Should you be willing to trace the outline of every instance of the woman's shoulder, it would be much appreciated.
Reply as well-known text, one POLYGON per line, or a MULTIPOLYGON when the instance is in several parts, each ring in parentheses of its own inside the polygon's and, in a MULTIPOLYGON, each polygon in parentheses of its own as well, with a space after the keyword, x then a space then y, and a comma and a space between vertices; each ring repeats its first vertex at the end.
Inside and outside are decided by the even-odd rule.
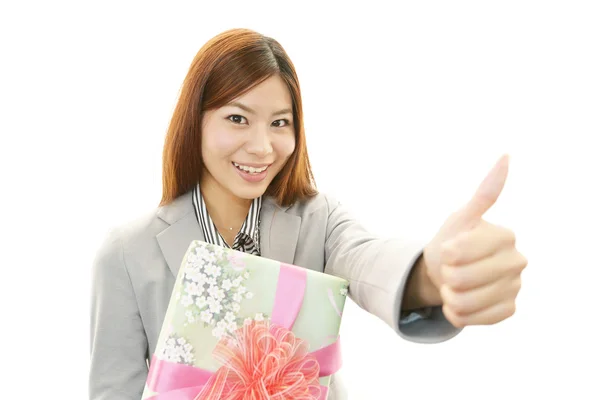
POLYGON ((144 211, 123 220, 113 225, 110 230, 116 232, 121 236, 122 240, 135 242, 151 240, 154 241, 157 235, 171 225, 193 212, 193 206, 191 198, 191 193, 187 193, 172 201, 171 203, 148 208, 144 211))
POLYGON ((96 251, 95 264, 99 270, 103 268, 112 268, 120 263, 124 263, 126 258, 130 260, 135 256, 150 257, 160 251, 157 237, 172 225, 194 213, 190 195, 186 194, 166 205, 149 207, 133 215, 107 225, 104 232, 100 234, 101 238, 99 245, 96 251))
POLYGON ((335 197, 330 194, 319 192, 318 193, 305 199, 299 200, 294 203, 289 207, 284 210, 288 213, 300 216, 304 216, 312 214, 323 214, 327 215, 340 204, 339 202, 335 197))
POLYGON ((179 219, 183 218, 188 212, 193 212, 193 208, 189 206, 189 210, 184 210, 179 200, 173 203, 165 206, 160 206, 150 207, 135 214, 114 222, 106 227, 105 236, 105 244, 110 243, 114 248, 118 243, 119 247, 130 248, 145 247, 154 245, 156 241, 156 236, 158 235, 179 219))
POLYGON ((104 246, 109 244, 113 247, 117 246, 123 248, 127 248, 133 246, 144 246, 156 240, 156 236, 169 225, 159 218, 157 214, 158 208, 153 210, 126 218, 107 226, 104 236, 104 246))

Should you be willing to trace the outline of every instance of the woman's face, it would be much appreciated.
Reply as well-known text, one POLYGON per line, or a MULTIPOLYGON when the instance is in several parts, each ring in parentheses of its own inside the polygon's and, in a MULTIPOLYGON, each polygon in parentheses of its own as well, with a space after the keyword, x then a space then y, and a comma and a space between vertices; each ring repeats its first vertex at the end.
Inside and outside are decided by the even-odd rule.
POLYGON ((253 199, 262 196, 273 179, 279 173, 294 150, 295 146, 295 135, 293 122, 292 99, 286 84, 278 75, 271 77, 252 89, 221 108, 205 112, 203 116, 202 135, 202 155, 205 167, 202 185, 213 185, 241 199, 253 199))

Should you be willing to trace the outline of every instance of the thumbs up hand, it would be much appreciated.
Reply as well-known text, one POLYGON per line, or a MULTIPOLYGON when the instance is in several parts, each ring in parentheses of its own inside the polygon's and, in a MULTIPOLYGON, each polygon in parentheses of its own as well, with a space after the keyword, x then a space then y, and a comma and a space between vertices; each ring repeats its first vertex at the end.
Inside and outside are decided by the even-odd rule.
POLYGON ((426 273, 433 284, 438 290, 443 303, 443 312, 450 323, 459 328, 470 325, 488 325, 497 323, 513 315, 515 311, 515 301, 521 286, 521 273, 527 264, 527 260, 515 247, 515 236, 513 232, 505 228, 483 221, 483 215, 497 200, 504 186, 508 172, 508 156, 503 156, 480 185, 473 197, 464 207, 451 215, 425 249, 423 255, 426 273))

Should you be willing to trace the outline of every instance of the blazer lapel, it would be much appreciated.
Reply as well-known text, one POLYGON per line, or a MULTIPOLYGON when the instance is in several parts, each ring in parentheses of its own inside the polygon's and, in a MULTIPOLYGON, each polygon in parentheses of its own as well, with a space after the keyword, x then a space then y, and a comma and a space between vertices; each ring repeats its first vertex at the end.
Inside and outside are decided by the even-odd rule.
POLYGON ((183 258, 191 243, 194 240, 204 241, 205 239, 202 231, 194 213, 191 192, 188 192, 170 204, 159 209, 158 216, 170 225, 156 236, 160 248, 171 272, 176 277, 182 264, 183 258))
POLYGON ((261 212, 260 235, 261 255, 266 258, 272 259, 289 264, 293 264, 297 244, 300 231, 301 221, 301 217, 286 212, 287 209, 279 207, 271 197, 265 197, 261 212))
MULTIPOLYGON (((160 248, 171 272, 177 276, 186 251, 193 240, 205 241, 204 235, 193 210, 192 193, 188 192, 177 199, 170 204, 159 209, 158 216, 170 225, 156 236, 160 248)), ((261 256, 290 264, 294 264, 294 258, 300 231, 301 217, 286 212, 287 208, 283 208, 277 205, 274 199, 270 197, 265 197, 262 205, 260 227, 260 238, 261 256)))

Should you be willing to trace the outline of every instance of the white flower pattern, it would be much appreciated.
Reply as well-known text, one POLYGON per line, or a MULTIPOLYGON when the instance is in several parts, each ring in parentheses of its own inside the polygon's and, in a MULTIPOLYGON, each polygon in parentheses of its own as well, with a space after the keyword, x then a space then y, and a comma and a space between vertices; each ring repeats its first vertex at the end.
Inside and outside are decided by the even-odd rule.
MULTIPOLYGON (((188 323, 204 323, 205 327, 212 326, 212 334, 219 339, 225 334, 233 332, 243 325, 244 319, 239 316, 240 306, 244 299, 252 299, 254 295, 244 284, 250 277, 250 273, 244 268, 243 259, 238 255, 232 255, 219 246, 198 242, 188 255, 184 266, 183 279, 181 286, 181 291, 177 293, 175 298, 185 309, 185 316, 188 323), (232 257, 237 257, 235 261, 238 268, 231 268, 232 257)), ((269 318, 261 314, 259 318, 269 318)))
POLYGON ((194 365, 194 350, 192 345, 186 341, 186 339, 175 334, 171 334, 165 342, 158 355, 159 358, 166 361, 182 364, 190 365, 194 365))

